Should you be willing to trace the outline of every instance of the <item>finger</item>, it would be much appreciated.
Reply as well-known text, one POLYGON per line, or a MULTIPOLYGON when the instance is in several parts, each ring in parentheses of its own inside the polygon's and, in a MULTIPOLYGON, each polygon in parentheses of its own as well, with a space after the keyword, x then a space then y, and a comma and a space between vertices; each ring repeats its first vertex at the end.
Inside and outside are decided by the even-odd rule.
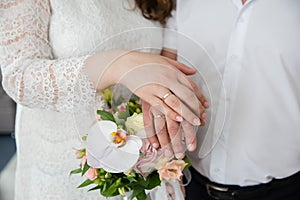
POLYGON ((182 63, 179 62, 174 60, 170 59, 167 58, 168 62, 179 70, 183 73, 187 75, 192 75, 196 73, 197 71, 193 68, 191 68, 182 63))
POLYGON ((193 89, 194 90, 197 97, 200 101, 204 107, 204 108, 208 108, 209 106, 208 100, 206 98, 199 88, 191 78, 187 77, 186 77, 189 82, 191 85, 193 89))
MULTIPOLYGON (((185 96, 186 98, 181 100, 183 100, 185 102, 188 100, 186 99, 190 99, 194 97, 193 95, 197 95, 196 96, 196 99, 197 97, 199 101, 200 99, 199 110, 200 115, 199 116, 201 120, 201 122, 206 120, 208 116, 207 117, 206 111, 205 109, 209 107, 208 102, 205 97, 202 93, 201 91, 193 81, 188 77, 184 77, 182 76, 179 81, 186 85, 188 88, 192 87, 194 92, 193 94, 189 94, 188 91, 184 91, 184 88, 180 89, 182 90, 186 93, 185 96), (189 97, 189 95, 192 95, 192 96, 189 97)), ((194 112, 198 113, 198 110, 194 111, 194 112)), ((182 95, 181 93, 180 95, 182 95)))
POLYGON ((199 100, 204 107, 204 108, 208 108, 209 106, 208 102, 206 98, 203 94, 200 89, 192 79, 186 76, 178 76, 178 80, 184 85, 190 89, 199 100))
POLYGON ((182 122, 182 127, 184 134, 186 146, 189 151, 194 151, 196 149, 197 145, 196 131, 195 127, 188 122, 187 121, 183 121, 185 122, 182 122))
POLYGON ((166 127, 166 123, 165 118, 161 113, 159 114, 153 114, 155 130, 157 138, 158 138, 159 143, 161 147, 162 148, 166 148, 169 144, 170 142, 168 134, 166 127))
POLYGON ((159 142, 156 136, 153 121, 153 117, 150 111, 150 104, 144 101, 142 101, 143 118, 145 129, 145 133, 146 131, 147 138, 150 144, 155 148, 159 148, 159 142))
MULTIPOLYGON (((137 89, 137 94, 139 94, 145 91, 155 91, 156 95, 154 96, 153 94, 145 97, 140 98, 142 99, 142 100, 147 102, 148 103, 148 107, 142 109, 151 110, 158 110, 155 112, 159 112, 162 113, 175 121, 180 122, 184 121, 183 120, 183 117, 178 113, 176 112, 162 101, 162 97, 171 94, 171 91, 168 89, 158 84, 151 84, 153 85, 148 85, 138 90, 137 89)), ((148 118, 153 116, 149 115, 151 116, 147 115, 149 116, 145 116, 147 120, 148 121, 149 121, 148 118)))
POLYGON ((190 85, 188 80, 184 80, 188 83, 186 84, 181 84, 179 83, 175 85, 172 87, 172 91, 177 97, 178 98, 195 114, 199 117, 200 117, 200 113, 201 113, 199 108, 200 108, 201 103, 197 97, 195 93, 196 92, 191 89, 193 87, 190 85))
POLYGON ((180 126, 178 122, 174 121, 167 117, 166 116, 167 127, 167 131, 168 131, 171 142, 172 148, 176 158, 178 159, 182 159, 184 156, 184 150, 182 142, 182 136, 180 130, 180 126))
POLYGON ((193 87, 189 80, 188 80, 186 76, 178 74, 178 79, 179 83, 175 84, 172 88, 173 93, 189 107, 197 116, 200 116, 199 104, 200 105, 202 104, 198 98, 196 92, 193 87))
MULTIPOLYGON (((166 104, 167 105, 171 108, 186 120, 192 124, 196 126, 200 125, 201 123, 199 117, 194 114, 190 109, 173 94, 170 94, 164 101, 166 104)), ((201 112, 197 111, 198 115, 200 115, 200 113, 201 112)), ((198 111, 199 109, 199 105, 197 109, 198 111)))

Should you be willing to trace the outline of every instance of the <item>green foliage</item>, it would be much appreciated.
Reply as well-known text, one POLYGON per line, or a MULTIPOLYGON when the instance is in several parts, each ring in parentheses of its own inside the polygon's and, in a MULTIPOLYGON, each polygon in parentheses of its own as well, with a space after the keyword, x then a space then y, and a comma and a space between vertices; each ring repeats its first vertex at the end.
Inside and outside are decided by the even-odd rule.
POLYGON ((81 175, 83 176, 90 167, 88 165, 86 161, 84 165, 81 173, 83 173, 81 175))
POLYGON ((115 120, 114 116, 110 113, 106 111, 102 110, 97 110, 97 114, 100 115, 103 120, 109 120, 115 122, 115 120))
POLYGON ((185 168, 187 168, 191 167, 191 163, 188 157, 186 156, 182 159, 186 162, 184 163, 188 163, 187 164, 185 168))
POLYGON ((80 168, 73 170, 70 172, 70 175, 81 173, 82 173, 82 169, 80 168))
POLYGON ((85 187, 93 183, 94 182, 88 179, 86 180, 76 188, 80 188, 85 187))
MULTIPOLYGON (((131 172, 130 174, 118 173, 110 173, 101 168, 98 170, 98 174, 97 179, 92 181, 87 179, 77 187, 82 188, 93 184, 95 186, 87 191, 99 190, 101 194, 106 197, 111 197, 119 195, 124 195, 124 192, 132 191, 131 199, 135 198, 138 200, 146 200, 146 195, 145 190, 150 190, 160 185, 161 181, 160 181, 158 173, 154 172, 149 175, 145 178, 142 175, 131 172)), ((83 175, 90 168, 86 163, 83 168, 76 169, 70 172, 70 175, 77 174, 81 173, 83 175)))

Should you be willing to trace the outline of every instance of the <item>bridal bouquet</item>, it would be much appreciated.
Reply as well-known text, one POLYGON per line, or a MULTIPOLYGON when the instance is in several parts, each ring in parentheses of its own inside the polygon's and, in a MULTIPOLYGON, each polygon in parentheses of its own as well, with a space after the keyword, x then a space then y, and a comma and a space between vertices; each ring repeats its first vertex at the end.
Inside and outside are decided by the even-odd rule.
POLYGON ((147 141, 143 124, 143 118, 140 100, 136 97, 132 98, 127 102, 121 97, 114 101, 112 90, 106 89, 101 93, 107 105, 105 109, 96 111, 99 115, 99 120, 91 128, 87 136, 82 137, 86 142, 86 148, 77 150, 76 154, 78 159, 81 159, 80 167, 70 172, 70 174, 75 174, 79 173, 87 179, 77 187, 80 188, 93 185, 89 190, 99 190, 102 196, 109 197, 120 195, 124 196, 131 194, 130 199, 144 200, 147 198, 146 191, 154 188, 160 185, 163 180, 171 181, 176 180, 180 180, 184 168, 188 166, 188 160, 177 160, 172 157, 165 156, 163 150, 153 148, 147 141))

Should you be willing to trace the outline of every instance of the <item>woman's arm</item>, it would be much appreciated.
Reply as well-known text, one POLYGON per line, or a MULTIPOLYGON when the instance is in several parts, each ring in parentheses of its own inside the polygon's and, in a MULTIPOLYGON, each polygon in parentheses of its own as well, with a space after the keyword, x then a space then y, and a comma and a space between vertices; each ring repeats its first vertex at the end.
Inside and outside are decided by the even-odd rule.
POLYGON ((87 106, 91 103, 94 89, 92 84, 84 72, 84 63, 87 56, 64 59, 54 59, 48 37, 48 28, 51 15, 50 6, 50 2, 46 0, 28 0, 24 1, 1 1, 0 6, 0 61, 3 77, 3 86, 8 94, 18 103, 31 107, 43 108, 60 111, 70 111, 81 106, 87 106))
POLYGON ((92 104, 94 89, 100 90, 111 85, 118 83, 123 84, 143 99, 148 101, 152 106, 159 106, 169 116, 174 119, 179 115, 195 125, 199 125, 199 106, 201 103, 194 94, 193 89, 189 85, 185 75, 179 71, 176 67, 182 68, 183 64, 177 62, 157 55, 135 52, 127 52, 120 50, 98 53, 91 56, 76 57, 65 59, 55 59, 48 38, 48 29, 51 17, 50 2, 45 0, 25 0, 27 1, 1 2, 0 7, 1 16, 0 21, 0 63, 3 75, 3 85, 8 94, 17 102, 23 105, 31 107, 48 109, 60 111, 72 111, 82 109, 83 106, 87 107, 92 104), (171 94, 167 99, 163 100, 162 98, 167 93, 171 94))

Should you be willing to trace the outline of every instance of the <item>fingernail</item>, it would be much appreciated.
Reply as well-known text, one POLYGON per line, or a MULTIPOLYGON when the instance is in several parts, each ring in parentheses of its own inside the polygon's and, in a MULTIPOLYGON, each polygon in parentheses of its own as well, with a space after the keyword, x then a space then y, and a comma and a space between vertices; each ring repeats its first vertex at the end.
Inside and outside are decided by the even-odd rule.
POLYGON ((182 159, 184 156, 184 154, 182 153, 176 153, 175 156, 177 159, 182 159))
POLYGON ((206 120, 208 116, 206 113, 204 113, 201 115, 202 119, 206 120))
POLYGON ((196 118, 192 121, 195 123, 193 124, 197 126, 201 125, 200 119, 196 118))
POLYGON ((209 107, 209 103, 207 102, 205 102, 204 105, 205 108, 208 108, 209 107))
POLYGON ((195 150, 195 146, 193 144, 189 144, 187 147, 189 151, 194 151, 195 150))
POLYGON ((175 120, 176 118, 176 121, 181 122, 183 121, 183 118, 180 116, 176 116, 175 120))
POLYGON ((153 143, 152 145, 156 150, 159 146, 159 144, 157 143, 153 143))

